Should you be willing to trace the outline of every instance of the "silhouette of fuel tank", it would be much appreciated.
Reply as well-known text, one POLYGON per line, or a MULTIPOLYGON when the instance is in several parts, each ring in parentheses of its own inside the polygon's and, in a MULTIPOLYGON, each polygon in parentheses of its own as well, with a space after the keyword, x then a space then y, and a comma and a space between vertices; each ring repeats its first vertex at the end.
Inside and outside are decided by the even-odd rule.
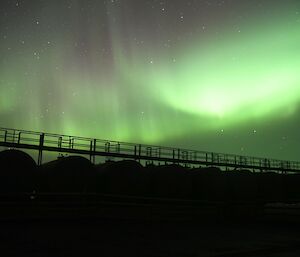
POLYGON ((41 166, 42 179, 41 184, 41 191, 44 192, 67 193, 86 193, 94 191, 94 184, 95 172, 92 163, 87 159, 81 156, 69 156, 67 157, 61 157, 56 160, 46 163, 41 166))
POLYGON ((97 181, 97 192, 104 193, 124 195, 133 195, 144 196, 147 191, 147 175, 143 166, 139 163, 135 161, 131 160, 124 160, 120 161, 110 161, 100 165, 96 165, 97 181))
POLYGON ((206 167, 204 168, 200 168, 191 170, 190 174, 192 193, 192 198, 196 200, 213 201, 218 201, 226 199, 226 181, 225 174, 223 174, 219 168, 215 167, 206 167))
POLYGON ((150 192, 153 197, 174 198, 182 199, 188 197, 190 193, 190 187, 188 173, 186 168, 175 164, 170 165, 152 166, 149 167, 150 181, 150 192))
POLYGON ((5 150, 0 152, 0 193, 12 193, 31 192, 36 190, 37 182, 37 167, 35 162, 32 157, 28 154, 22 151, 18 150, 5 150))

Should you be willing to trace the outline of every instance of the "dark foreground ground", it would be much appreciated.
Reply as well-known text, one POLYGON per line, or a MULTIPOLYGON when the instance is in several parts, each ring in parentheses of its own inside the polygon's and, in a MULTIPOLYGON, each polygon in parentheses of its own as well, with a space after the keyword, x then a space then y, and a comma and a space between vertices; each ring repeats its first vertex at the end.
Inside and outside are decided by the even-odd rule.
POLYGON ((11 257, 28 256, 45 257, 91 256, 118 257, 126 256, 149 257, 214 257, 247 256, 260 257, 276 256, 285 257, 300 256, 300 203, 273 203, 267 204, 230 202, 205 202, 169 199, 140 198, 111 195, 70 195, 36 194, 34 195, 2 195, 0 203, 0 256, 11 257))
POLYGON ((191 170, 175 165, 169 165, 142 167, 138 162, 111 162, 95 167, 87 159, 75 157, 62 158, 38 168, 30 156, 26 156, 21 152, 9 151, 10 157, 2 156, 2 168, 13 163, 12 168, 0 172, 0 257, 36 256, 41 257, 95 256, 180 257, 218 257, 241 256, 265 257, 272 256, 283 257, 300 256, 300 175, 282 175, 262 172, 258 174, 247 171, 233 171, 225 173, 215 167, 191 170))
POLYGON ((8 220, 0 222, 0 250, 1 256, 53 256, 57 257, 76 256, 113 256, 117 257, 126 256, 184 257, 209 256, 219 257, 224 256, 264 256, 285 257, 300 256, 300 223, 279 221, 266 222, 221 222, 203 221, 199 222, 153 221, 110 219, 48 219, 34 220, 8 220))

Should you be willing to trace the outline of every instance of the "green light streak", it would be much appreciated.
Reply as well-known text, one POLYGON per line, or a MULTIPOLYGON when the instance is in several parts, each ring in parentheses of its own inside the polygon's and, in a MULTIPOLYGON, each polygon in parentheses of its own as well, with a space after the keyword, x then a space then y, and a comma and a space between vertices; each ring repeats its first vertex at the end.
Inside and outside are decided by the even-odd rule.
MULTIPOLYGON (((171 64, 169 60, 163 60, 148 69, 140 63, 134 67, 142 67, 130 77, 137 80, 153 95, 158 92, 156 96, 163 103, 170 107, 187 113, 198 114, 201 119, 205 116, 210 120, 215 120, 217 125, 221 119, 227 119, 223 125, 235 124, 240 121, 246 121, 253 118, 263 118, 268 115, 277 115, 278 111, 292 114, 300 98, 300 53, 298 49, 300 42, 299 24, 293 24, 280 20, 271 27, 267 27, 256 25, 254 30, 251 26, 248 33, 229 33, 220 38, 213 39, 200 47, 196 46, 201 44, 201 40, 196 41, 189 47, 178 50, 176 62, 171 64)), ((133 74, 124 68, 126 74, 133 74)))

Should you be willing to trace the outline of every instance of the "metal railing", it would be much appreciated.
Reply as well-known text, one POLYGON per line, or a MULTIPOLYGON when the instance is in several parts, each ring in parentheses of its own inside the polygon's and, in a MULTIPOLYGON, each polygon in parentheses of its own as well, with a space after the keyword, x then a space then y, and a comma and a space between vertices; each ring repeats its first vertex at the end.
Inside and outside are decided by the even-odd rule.
POLYGON ((177 148, 123 142, 82 137, 57 134, 5 128, 0 128, 0 145, 13 148, 34 149, 39 151, 38 164, 42 164, 42 157, 43 151, 53 151, 58 152, 84 154, 89 155, 92 162, 95 162, 95 156, 106 156, 135 159, 135 160, 158 161, 162 161, 174 163, 189 164, 195 164, 213 166, 250 169, 257 170, 268 170, 284 172, 300 172, 300 162, 280 160, 265 158, 245 156, 212 152, 199 151, 177 148))

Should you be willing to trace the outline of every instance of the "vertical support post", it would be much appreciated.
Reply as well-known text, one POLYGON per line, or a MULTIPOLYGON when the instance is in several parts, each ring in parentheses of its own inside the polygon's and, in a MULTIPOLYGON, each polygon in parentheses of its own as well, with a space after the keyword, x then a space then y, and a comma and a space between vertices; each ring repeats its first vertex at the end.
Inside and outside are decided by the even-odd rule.
POLYGON ((14 128, 13 133, 13 139, 12 143, 15 143, 15 132, 16 132, 14 128))
POLYGON ((135 161, 137 158, 137 148, 135 144, 134 146, 134 151, 135 161))
POLYGON ((139 158, 138 159, 140 163, 141 151, 141 144, 139 144, 138 154, 139 158))
POLYGON ((4 138, 4 142, 8 141, 7 140, 7 130, 5 130, 4 138))
POLYGON ((146 155, 151 157, 152 155, 152 148, 151 147, 147 147, 146 150, 146 155))
POLYGON ((93 146, 93 142, 91 139, 90 144, 90 162, 92 162, 92 158, 93 146))
POLYGON ((116 145, 116 152, 119 153, 120 153, 120 145, 119 141, 116 145))
POLYGON ((110 152, 110 142, 106 142, 105 145, 105 152, 110 152))
POLYGON ((74 137, 73 139, 70 135, 69 138, 69 149, 73 149, 74 143, 74 137))
POLYGON ((60 148, 61 150, 62 144, 62 138, 61 135, 58 139, 58 148, 60 148))
POLYGON ((230 162, 229 157, 226 153, 225 157, 226 171, 230 170, 229 169, 228 163, 229 165, 230 162))
POLYGON ((38 162, 39 167, 42 163, 43 145, 44 147, 44 133, 42 133, 41 135, 40 133, 39 147, 38 162))
POLYGON ((20 144, 21 138, 21 132, 19 132, 18 135, 18 139, 17 143, 20 144))
POLYGON ((95 164, 95 159, 96 145, 96 139, 94 139, 93 142, 93 164, 95 164))

